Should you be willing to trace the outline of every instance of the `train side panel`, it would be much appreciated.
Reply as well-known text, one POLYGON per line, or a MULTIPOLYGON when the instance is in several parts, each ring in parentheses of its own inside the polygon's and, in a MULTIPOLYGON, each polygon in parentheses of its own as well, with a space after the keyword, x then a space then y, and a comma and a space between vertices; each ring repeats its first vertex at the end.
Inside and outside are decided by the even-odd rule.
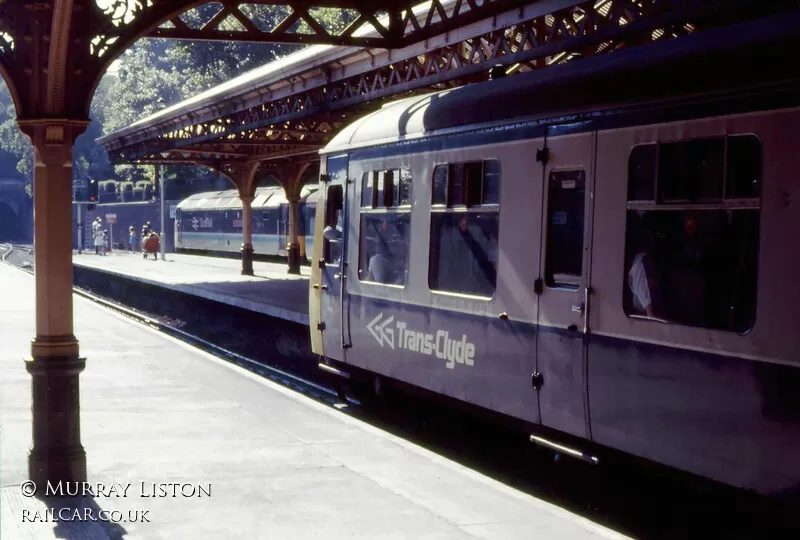
MULTIPOLYGON (((800 124, 800 111, 779 111, 627 129, 601 134, 599 141, 595 237, 604 240, 596 244, 594 256, 589 379, 592 436, 596 442, 732 484, 774 494, 799 493, 800 464, 784 458, 788 449, 800 447, 800 372, 796 363, 800 355, 800 335, 794 313, 800 300, 800 286, 796 277, 798 250, 786 249, 800 235, 800 216, 788 201, 800 195, 794 171, 800 170, 800 147, 792 134, 800 124), (759 210, 713 210, 690 204, 662 211, 654 219, 664 222, 669 214, 696 221, 699 235, 704 224, 720 227, 710 216, 717 211, 730 226, 757 211, 759 215, 750 227, 758 229, 757 248, 757 290, 753 326, 742 331, 718 330, 672 322, 660 322, 626 315, 623 306, 624 288, 627 284, 626 237, 632 244, 631 225, 648 217, 649 212, 626 210, 632 150, 639 145, 675 141, 714 141, 725 136, 754 137, 759 141, 763 166, 759 210)), ((706 251, 725 244, 725 239, 708 231, 706 251)), ((736 264, 723 269, 717 280, 724 283, 726 274, 738 272, 736 264)), ((737 243, 752 243, 746 232, 738 232, 737 243)), ((703 287, 693 287, 692 295, 701 295, 703 287)), ((746 290, 748 284, 741 282, 737 289, 746 290)), ((728 160, 728 170, 738 162, 728 160)))
MULTIPOLYGON (((385 170, 410 171, 413 202, 408 220, 410 227, 405 264, 407 280, 401 284, 381 284, 369 275, 372 252, 361 231, 369 231, 383 214, 380 209, 368 211, 363 208, 352 208, 347 273, 348 312, 351 343, 347 356, 348 363, 459 399, 536 423, 540 420, 537 396, 531 385, 531 376, 536 370, 536 304, 533 291, 539 251, 536 241, 541 200, 541 174, 536 172, 534 153, 528 149, 537 141, 520 141, 519 143, 436 151, 401 157, 354 159, 351 163, 351 175, 355 180, 355 201, 363 201, 363 175, 385 170), (483 292, 460 293, 446 290, 431 291, 429 268, 432 238, 444 237, 443 228, 432 234, 431 225, 450 215, 455 219, 463 213, 434 214, 431 209, 431 191, 435 168, 453 163, 483 163, 496 162, 500 172, 499 237, 492 256, 498 275, 505 276, 483 292)), ((471 214, 471 219, 480 220, 479 214, 471 214)))
MULTIPOLYGON (((546 278, 548 231, 569 222, 569 212, 549 213, 545 175, 534 157, 545 141, 534 139, 426 152, 410 155, 357 152, 351 155, 350 172, 356 194, 350 197, 345 311, 350 341, 346 361, 350 364, 527 421, 583 436, 595 442, 734 485, 774 495, 798 494, 800 466, 781 459, 788 449, 800 446, 800 334, 793 311, 800 300, 796 250, 782 250, 800 235, 800 217, 790 203, 800 197, 794 171, 800 169, 800 150, 791 134, 800 123, 798 111, 774 111, 597 132, 596 184, 587 183, 587 196, 594 200, 593 213, 588 213, 587 302, 572 307, 587 314, 585 332, 542 319, 537 280, 546 278), (498 160, 502 171, 495 291, 483 296, 431 290, 432 254, 437 211, 430 204, 438 164, 498 160), (714 288, 740 275, 742 292, 750 278, 755 291, 753 328, 740 326, 747 320, 748 301, 732 295, 728 314, 719 312, 720 302, 705 301, 716 309, 713 324, 698 319, 682 306, 688 320, 631 314, 625 286, 630 288, 632 223, 644 222, 648 214, 656 225, 672 221, 683 229, 658 229, 659 242, 701 262, 704 248, 711 258, 740 253, 737 265, 718 269, 720 280, 707 280, 714 288), (761 183, 759 193, 663 204, 646 202, 628 192, 632 150, 638 145, 692 142, 710 154, 680 174, 714 174, 725 183, 733 166, 755 169, 744 162, 758 140, 761 183), (376 283, 367 239, 391 213, 383 208, 365 206, 365 175, 407 169, 413 179, 405 278, 400 273, 392 283, 376 283), (583 358, 542 343, 544 333, 551 344, 577 339, 583 358), (704 245, 681 244, 680 234, 695 234, 706 238, 704 245), (725 148, 716 163, 713 148, 725 148), (725 230, 725 241, 712 241, 725 230), (570 416, 565 424, 558 411, 570 416), (707 172, 715 162, 721 169, 707 172)), ((319 205, 316 233, 320 240, 326 211, 319 205)), ((569 156, 560 155, 563 170, 574 168, 569 156)), ((312 337, 322 335, 313 325, 329 322, 312 317, 312 337)), ((310 296, 313 311, 319 293, 312 290, 310 296)), ((320 241, 314 259, 322 256, 320 241)), ((549 142, 557 149, 558 135, 549 142)), ((322 353, 320 339, 314 352, 322 353)))
MULTIPOLYGON (((243 240, 243 231, 240 210, 179 210, 179 218, 176 222, 175 232, 177 249, 227 253, 240 253, 243 240)), ((281 256, 286 255, 282 237, 287 228, 281 226, 281 208, 275 208, 254 210, 252 217, 252 242, 255 254, 281 256)), ((302 243, 313 246, 313 239, 302 243)))

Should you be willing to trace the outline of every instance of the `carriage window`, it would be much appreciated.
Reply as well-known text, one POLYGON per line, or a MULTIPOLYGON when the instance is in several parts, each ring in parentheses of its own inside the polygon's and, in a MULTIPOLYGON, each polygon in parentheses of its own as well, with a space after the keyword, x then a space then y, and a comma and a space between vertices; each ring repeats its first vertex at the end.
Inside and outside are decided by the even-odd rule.
POLYGON ((406 168, 365 173, 362 183, 359 247, 359 261, 358 274, 360 280, 386 284, 405 285, 407 281, 408 257, 408 244, 410 229, 411 173, 406 168), (370 195, 364 194, 369 189, 370 195))
POLYGON ((338 233, 339 239, 335 240, 327 238, 324 239, 324 252, 325 262, 329 264, 339 264, 341 257, 343 226, 343 194, 341 185, 333 185, 328 187, 326 200, 325 217, 325 228, 338 233))
POLYGON ((584 234, 585 183, 585 170, 569 170, 567 171, 551 171, 548 188, 548 211, 545 276, 547 285, 551 287, 561 287, 578 288, 582 274, 584 234))
POLYGON ((361 206, 364 207, 371 207, 375 204, 374 197, 374 173, 364 173, 362 177, 361 206))
POLYGON ((445 205, 447 201, 448 165, 439 165, 434 168, 432 187, 432 205, 445 205))
POLYGON ((629 160, 628 179, 628 201, 641 200, 650 200, 654 199, 658 145, 654 144, 633 147, 629 160))
POLYGON ((724 171, 725 139, 705 139, 659 145, 657 184, 659 202, 670 203, 719 201, 722 197, 723 177, 724 171))
POLYGON ((761 158, 761 147, 759 139, 752 135, 727 137, 727 165, 726 198, 754 198, 760 196, 761 174, 762 167, 761 158))
POLYGON ((433 180, 429 274, 429 285, 432 290, 490 297, 495 293, 498 243, 500 176, 500 163, 496 159, 464 163, 439 165, 434 169, 433 180))
MULTIPOLYGON (((626 230, 626 244, 623 307, 627 316, 648 318, 678 324, 743 333, 752 328, 756 313, 756 290, 760 221, 761 149, 759 140, 753 134, 655 145, 657 149, 656 196, 648 200, 632 199, 630 183, 637 180, 632 173, 629 177, 629 195, 626 230)), ((629 173, 634 172, 635 148, 630 157, 629 173)))

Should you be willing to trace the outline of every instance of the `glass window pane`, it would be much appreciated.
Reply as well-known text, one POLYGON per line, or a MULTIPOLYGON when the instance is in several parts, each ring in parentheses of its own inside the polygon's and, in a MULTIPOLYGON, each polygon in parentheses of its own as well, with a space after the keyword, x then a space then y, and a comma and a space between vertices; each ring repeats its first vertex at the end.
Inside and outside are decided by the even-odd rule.
POLYGON ((654 144, 635 146, 631 152, 629 159, 628 180, 628 201, 655 200, 655 191, 656 167, 658 146, 654 144))
POLYGON ((359 261, 359 279, 363 281, 369 281, 387 284, 404 285, 407 281, 408 257, 408 246, 410 213, 365 214, 361 215, 360 232, 359 261))
POLYGON ((755 135, 747 135, 743 136, 732 136, 727 139, 727 165, 726 198, 755 198, 760 196, 760 192, 762 169, 762 154, 760 140, 755 135))
POLYGON ((448 170, 448 165, 439 165, 435 167, 433 174, 432 191, 432 205, 445 205, 447 202, 447 192, 448 170))
POLYGON ((659 167, 658 180, 659 202, 686 202, 717 201, 722 198, 722 191, 724 168, 724 150, 725 140, 721 138, 713 139, 696 140, 676 143, 662 144, 659 149, 659 167))
POLYGON ((328 187, 326 202, 325 217, 325 221, 326 229, 332 229, 338 233, 338 240, 331 240, 326 238, 324 243, 325 261, 330 264, 339 264, 341 256, 341 239, 343 232, 343 206, 342 185, 334 185, 328 187))
POLYGON ((433 213, 431 217, 431 247, 429 271, 429 285, 431 289, 479 296, 490 297, 494 294, 496 284, 497 248, 499 213, 495 211, 484 213, 433 213))
POLYGON ((361 206, 371 208, 373 205, 373 181, 374 173, 363 173, 362 179, 361 206))
POLYGON ((585 185, 585 172, 581 170, 551 171, 548 192, 547 250, 546 259, 546 282, 548 286, 562 286, 575 287, 579 285, 582 272, 584 233, 585 185))
POLYGON ((499 160, 486 160, 484 164, 483 191, 483 204, 499 204, 500 200, 500 183, 501 169, 499 160))
POLYGON ((464 203, 468 206, 481 205, 483 196, 483 162, 477 162, 464 163, 465 175, 465 190, 464 203))
POLYGON ((410 170, 401 168, 400 173, 398 195, 398 206, 406 206, 411 205, 411 196, 412 178, 410 170))
POLYGON ((751 329, 755 321, 760 212, 756 210, 685 210, 642 212, 628 211, 623 306, 627 315, 648 317, 678 324, 743 333, 751 329))
POLYGON ((381 173, 382 189, 383 196, 378 202, 378 206, 388 208, 395 206, 395 177, 396 171, 390 170, 381 173))
POLYGON ((449 192, 448 201, 448 207, 465 205, 463 194, 465 183, 465 164, 460 163, 458 164, 451 164, 448 179, 448 188, 449 192))
POLYGON ((375 199, 375 208, 381 208, 385 207, 385 194, 386 180, 385 182, 386 171, 375 172, 376 178, 376 184, 375 188, 376 192, 375 199))

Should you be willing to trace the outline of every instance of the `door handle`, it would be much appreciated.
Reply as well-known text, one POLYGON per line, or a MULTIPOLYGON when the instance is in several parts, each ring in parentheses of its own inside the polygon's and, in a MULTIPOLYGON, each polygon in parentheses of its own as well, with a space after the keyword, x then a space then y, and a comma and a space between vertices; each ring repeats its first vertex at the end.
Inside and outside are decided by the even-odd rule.
POLYGON ((574 312, 578 313, 582 313, 585 311, 585 307, 584 303, 579 305, 574 305, 571 307, 571 311, 574 312))
POLYGON ((341 273, 337 273, 332 276, 335 279, 339 279, 343 276, 342 275, 341 273))
POLYGON ((328 286, 326 285, 314 284, 313 283, 312 288, 316 289, 327 290, 328 288, 328 286))

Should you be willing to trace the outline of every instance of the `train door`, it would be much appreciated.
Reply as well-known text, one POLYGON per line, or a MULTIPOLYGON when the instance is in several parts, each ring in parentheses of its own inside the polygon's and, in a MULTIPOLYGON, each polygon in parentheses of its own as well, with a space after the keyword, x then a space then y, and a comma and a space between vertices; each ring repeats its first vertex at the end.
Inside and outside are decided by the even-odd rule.
POLYGON ((324 202, 322 245, 322 257, 318 264, 321 268, 319 281, 311 286, 318 287, 320 292, 320 329, 325 357, 345 361, 346 338, 345 311, 344 277, 346 269, 347 235, 348 228, 347 209, 348 185, 347 181, 348 165, 348 156, 328 156, 326 174, 323 178, 328 180, 321 185, 325 191, 324 202))
MULTIPOLYGON (((541 235, 542 254, 537 289, 539 294, 537 354, 538 384, 541 424, 582 437, 589 437, 587 378, 589 283, 591 224, 596 137, 594 132, 558 135, 563 128, 553 126, 548 128, 545 148, 536 155, 543 168, 543 193, 544 207, 541 235)), ((572 131, 576 126, 567 126, 572 131)))

